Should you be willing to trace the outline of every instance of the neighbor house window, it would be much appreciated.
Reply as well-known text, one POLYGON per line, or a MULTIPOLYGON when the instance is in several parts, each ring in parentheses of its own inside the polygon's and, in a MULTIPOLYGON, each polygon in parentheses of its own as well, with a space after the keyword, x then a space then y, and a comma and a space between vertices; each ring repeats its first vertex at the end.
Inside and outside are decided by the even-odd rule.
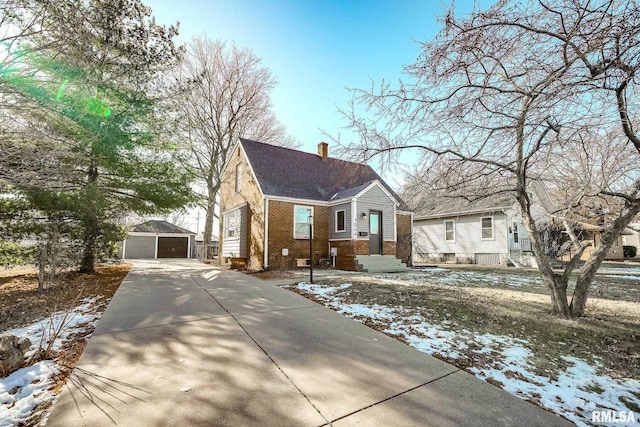
POLYGON ((483 240, 492 239, 494 238, 493 227, 493 218, 491 217, 484 217, 482 218, 481 219, 481 236, 483 240))
POLYGON ((345 220, 345 210, 337 210, 335 214, 335 231, 338 232, 342 232, 346 231, 345 220))
POLYGON ((225 214, 223 219, 225 227, 225 239, 232 240, 240 238, 241 218, 241 212, 240 208, 225 214))
POLYGON ((241 189, 242 167, 240 163, 236 165, 235 172, 235 191, 240 193, 241 189))
POLYGON ((513 222, 513 239, 514 243, 518 243, 519 241, 519 235, 518 224, 517 222, 513 222))
POLYGON ((313 215, 313 208, 306 206, 294 206, 294 239, 309 239, 309 217, 313 215))
POLYGON ((454 221, 450 220, 446 220, 448 221, 444 221, 444 227, 445 241, 448 242, 454 242, 455 240, 455 225, 454 221))

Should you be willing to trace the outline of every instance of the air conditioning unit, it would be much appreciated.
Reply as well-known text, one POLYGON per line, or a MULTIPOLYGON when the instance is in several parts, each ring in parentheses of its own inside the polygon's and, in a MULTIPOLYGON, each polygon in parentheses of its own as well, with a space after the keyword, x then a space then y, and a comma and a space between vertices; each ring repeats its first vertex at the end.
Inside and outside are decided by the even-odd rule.
POLYGON ((296 266, 299 267, 309 267, 310 263, 310 259, 308 258, 296 258, 296 266))

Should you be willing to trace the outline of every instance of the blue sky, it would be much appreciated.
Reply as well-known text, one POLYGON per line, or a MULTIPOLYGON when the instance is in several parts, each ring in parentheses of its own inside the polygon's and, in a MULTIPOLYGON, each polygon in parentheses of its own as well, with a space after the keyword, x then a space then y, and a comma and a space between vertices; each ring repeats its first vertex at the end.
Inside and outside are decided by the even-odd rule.
MULTIPOLYGON (((337 107, 345 107, 352 98, 346 87, 369 88, 372 80, 398 81, 404 65, 413 64, 419 53, 418 42, 432 39, 440 28, 437 17, 442 16, 451 4, 450 0, 385 0, 357 1, 319 0, 185 0, 180 1, 160 0, 144 0, 151 7, 158 23, 167 25, 180 21, 179 43, 185 43, 193 36, 205 33, 210 37, 233 41, 240 46, 251 48, 276 77, 279 82, 272 95, 276 115, 305 151, 315 152, 317 143, 328 138, 322 135, 321 128, 332 135, 337 135, 344 123, 337 111, 337 107)), ((491 0, 457 0, 455 4, 456 15, 461 16, 470 13, 476 4, 483 9, 491 4, 491 0)))

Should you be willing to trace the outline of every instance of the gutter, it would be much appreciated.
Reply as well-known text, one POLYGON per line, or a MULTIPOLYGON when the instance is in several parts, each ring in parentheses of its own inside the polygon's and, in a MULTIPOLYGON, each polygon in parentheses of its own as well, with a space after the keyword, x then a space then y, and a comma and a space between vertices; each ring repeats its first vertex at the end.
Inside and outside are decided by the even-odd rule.
POLYGON ((419 216, 416 215, 413 219, 417 221, 420 220, 437 219, 451 217, 457 217, 461 216, 478 214, 489 213, 502 212, 511 206, 505 207, 500 207, 481 209, 462 211, 458 211, 454 212, 431 215, 419 216))

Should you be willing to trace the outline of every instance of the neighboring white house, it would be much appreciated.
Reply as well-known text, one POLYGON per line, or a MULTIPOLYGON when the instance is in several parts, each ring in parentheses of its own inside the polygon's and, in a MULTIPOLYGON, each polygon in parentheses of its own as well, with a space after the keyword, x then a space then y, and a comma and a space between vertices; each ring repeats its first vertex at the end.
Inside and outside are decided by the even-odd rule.
POLYGON ((622 244, 625 246, 635 246, 638 250, 635 257, 640 257, 640 234, 638 230, 640 230, 640 223, 634 222, 626 229, 626 233, 623 234, 622 239, 622 244))
POLYGON ((512 193, 504 193, 472 201, 461 199, 449 199, 443 203, 439 203, 414 215, 413 265, 439 263, 507 264, 511 261, 515 265, 531 265, 531 245, 514 197, 512 193))

